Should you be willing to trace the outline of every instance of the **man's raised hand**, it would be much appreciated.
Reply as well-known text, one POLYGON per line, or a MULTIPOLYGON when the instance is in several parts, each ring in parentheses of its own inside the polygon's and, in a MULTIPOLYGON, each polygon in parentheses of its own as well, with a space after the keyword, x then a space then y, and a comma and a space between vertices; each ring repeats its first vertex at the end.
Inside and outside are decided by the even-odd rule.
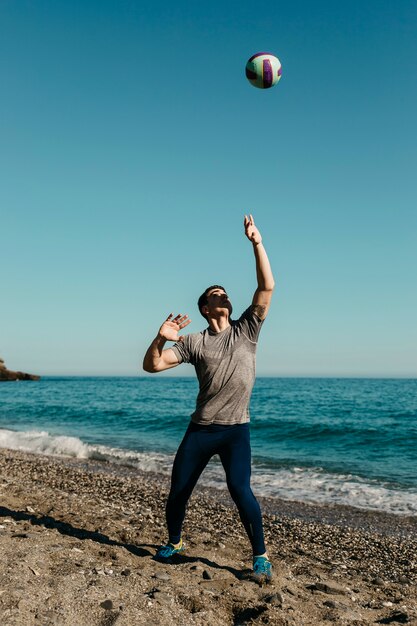
POLYGON ((182 335, 181 338, 178 334, 178 332, 187 326, 191 321, 187 315, 183 315, 179 314, 175 317, 173 317, 173 313, 171 313, 162 325, 159 330, 159 336, 168 341, 172 341, 176 342, 182 340, 182 335))
POLYGON ((245 234, 252 243, 256 245, 262 242, 262 237, 259 231, 255 225, 254 220, 252 215, 246 216, 245 214, 244 221, 245 234))

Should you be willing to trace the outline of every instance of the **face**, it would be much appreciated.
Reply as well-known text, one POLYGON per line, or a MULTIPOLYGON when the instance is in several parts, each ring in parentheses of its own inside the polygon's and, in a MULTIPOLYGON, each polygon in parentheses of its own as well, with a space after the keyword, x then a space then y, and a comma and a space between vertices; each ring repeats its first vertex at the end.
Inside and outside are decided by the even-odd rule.
POLYGON ((213 288, 207 295, 207 303, 206 308, 208 313, 214 313, 227 310, 229 314, 230 316, 232 312, 232 305, 230 301, 226 292, 222 289, 218 288, 213 288))

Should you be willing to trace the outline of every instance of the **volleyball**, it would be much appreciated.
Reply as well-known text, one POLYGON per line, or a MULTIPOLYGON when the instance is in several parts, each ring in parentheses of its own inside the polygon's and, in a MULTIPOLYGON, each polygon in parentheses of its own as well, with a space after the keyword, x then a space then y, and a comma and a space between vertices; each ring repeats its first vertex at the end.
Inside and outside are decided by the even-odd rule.
POLYGON ((247 61, 246 68, 246 76, 249 82, 255 87, 262 89, 270 88, 280 80, 282 72, 282 68, 281 63, 277 57, 269 53, 261 52, 256 54, 255 54, 247 61))

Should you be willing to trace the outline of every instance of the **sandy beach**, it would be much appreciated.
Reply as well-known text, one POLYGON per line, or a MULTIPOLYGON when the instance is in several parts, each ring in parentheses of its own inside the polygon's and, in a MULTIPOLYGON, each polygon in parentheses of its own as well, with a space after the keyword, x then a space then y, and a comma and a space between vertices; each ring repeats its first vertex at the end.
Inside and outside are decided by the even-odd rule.
POLYGON ((247 539, 226 491, 197 488, 190 503, 184 531, 186 555, 171 565, 155 562, 152 558, 158 545, 165 540, 164 506, 168 487, 167 477, 93 462, 42 456, 0 449, 0 540, 1 548, 0 581, 0 625, 108 626, 159 625, 215 625, 262 624, 280 625, 361 624, 417 624, 417 519, 340 507, 319 506, 263 499, 265 534, 276 577, 271 585, 261 586, 250 577, 251 555, 247 539))

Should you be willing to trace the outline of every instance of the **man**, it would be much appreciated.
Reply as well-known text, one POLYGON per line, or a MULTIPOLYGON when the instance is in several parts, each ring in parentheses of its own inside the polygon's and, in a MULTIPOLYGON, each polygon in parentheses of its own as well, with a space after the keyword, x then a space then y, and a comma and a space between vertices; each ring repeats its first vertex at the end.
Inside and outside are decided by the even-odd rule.
POLYGON ((168 544, 158 549, 155 559, 167 562, 184 550, 181 533, 187 503, 200 475, 213 455, 218 454, 224 467, 228 487, 252 546, 254 574, 256 578, 268 581, 272 580, 272 568, 266 552, 260 507, 250 487, 251 459, 248 406, 255 378, 255 355, 259 333, 268 311, 274 287, 274 280, 261 235, 251 215, 244 218, 245 234, 253 246, 256 263, 257 286, 251 305, 236 322, 231 319, 232 305, 224 288, 216 284, 207 288, 198 301, 199 311, 208 322, 208 328, 199 333, 179 336, 179 332, 191 322, 187 315, 168 316, 146 353, 143 366, 147 372, 160 372, 186 362, 194 364, 199 382, 199 391, 194 412, 183 440, 177 452, 172 471, 171 488, 166 507, 166 515, 169 537, 168 544), (171 348, 163 349, 167 340, 176 342, 171 348))

